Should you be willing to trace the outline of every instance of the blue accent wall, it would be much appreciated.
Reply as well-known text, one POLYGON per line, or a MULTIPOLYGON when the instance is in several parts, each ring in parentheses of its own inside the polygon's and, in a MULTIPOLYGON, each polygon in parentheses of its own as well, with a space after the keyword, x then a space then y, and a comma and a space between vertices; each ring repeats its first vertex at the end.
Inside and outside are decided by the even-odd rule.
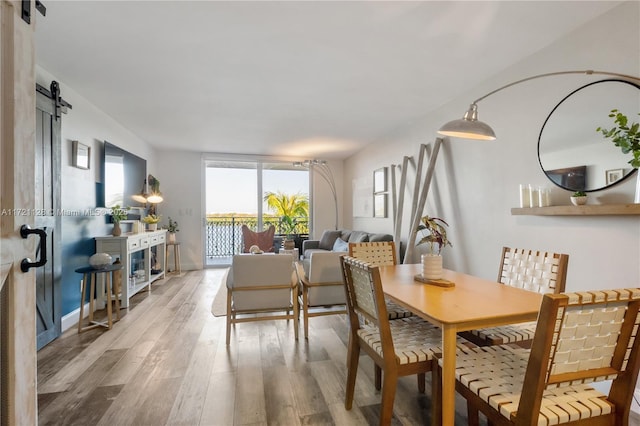
POLYGON ((73 168, 68 174, 63 165, 63 173, 61 223, 61 252, 58 258, 62 262, 61 297, 61 312, 63 316, 72 312, 80 307, 80 282, 83 276, 75 271, 78 267, 88 266, 88 258, 95 253, 95 236, 109 235, 113 225, 108 223, 108 216, 103 215, 104 209, 96 209, 101 194, 100 189, 101 185, 89 178, 94 176, 93 170, 89 171, 82 171, 73 168))

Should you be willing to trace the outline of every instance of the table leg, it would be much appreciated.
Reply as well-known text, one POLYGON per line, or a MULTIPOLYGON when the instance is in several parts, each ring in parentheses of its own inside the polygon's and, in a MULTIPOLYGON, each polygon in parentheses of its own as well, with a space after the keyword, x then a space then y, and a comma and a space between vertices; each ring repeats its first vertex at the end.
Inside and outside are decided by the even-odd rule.
POLYGON ((96 286, 97 274, 91 273, 88 276, 90 284, 89 297, 89 323, 93 323, 93 316, 95 309, 96 286))
POLYGON ((83 274, 83 280, 81 288, 80 315, 78 325, 78 333, 82 332, 82 324, 84 320, 83 318, 84 316, 84 306, 86 295, 86 288, 87 284, 88 274, 83 274))
POLYGON ((107 272, 105 279, 106 283, 105 288, 106 286, 107 306, 107 310, 108 328, 111 329, 112 327, 112 299, 111 295, 112 291, 112 272, 107 272))
POLYGON ((457 332, 456 327, 443 325, 443 349, 442 388, 441 402, 442 400, 442 426, 453 426, 455 417, 455 377, 457 332))

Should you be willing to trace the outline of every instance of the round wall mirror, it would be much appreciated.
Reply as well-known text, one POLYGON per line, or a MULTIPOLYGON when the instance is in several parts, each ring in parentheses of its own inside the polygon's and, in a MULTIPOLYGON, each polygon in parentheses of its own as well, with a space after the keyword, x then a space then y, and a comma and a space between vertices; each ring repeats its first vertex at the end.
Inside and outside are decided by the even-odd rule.
POLYGON ((640 120, 640 86, 629 81, 612 79, 594 82, 581 87, 572 92, 559 102, 547 117, 541 129, 538 141, 538 157, 541 168, 549 179, 555 184, 569 191, 583 191, 590 192, 605 189, 626 179, 636 171, 627 162, 632 158, 631 154, 625 154, 609 139, 605 139, 601 133, 596 131, 599 126, 608 129, 615 125, 612 118, 607 117, 612 109, 617 109, 628 117, 630 123, 640 120))

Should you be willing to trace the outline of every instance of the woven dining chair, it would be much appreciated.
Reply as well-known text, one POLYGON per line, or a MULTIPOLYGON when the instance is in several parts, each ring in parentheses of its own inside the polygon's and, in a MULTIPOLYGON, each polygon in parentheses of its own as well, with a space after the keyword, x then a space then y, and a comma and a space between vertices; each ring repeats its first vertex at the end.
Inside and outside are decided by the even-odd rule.
MULTIPOLYGON (((491 425, 589 425, 628 426, 630 409, 640 365, 640 340, 636 338, 640 325, 640 289, 634 288, 544 295, 534 340, 530 349, 509 345, 479 347, 458 353, 456 361, 456 389, 467 401, 469 426, 477 426, 479 421, 478 412, 482 412, 491 425), (601 393, 592 383, 613 380, 608 394, 601 393)), ((434 370, 435 393, 439 395, 440 366, 434 370)))
POLYGON ((384 372, 380 418, 380 425, 389 425, 391 421, 398 377, 429 372, 434 366, 434 353, 441 353, 442 334, 440 329, 416 316, 389 321, 378 266, 373 266, 352 257, 342 256, 341 261, 347 296, 347 308, 350 327, 347 361, 347 382, 345 394, 345 409, 350 410, 353 403, 360 351, 364 351, 384 372))
MULTIPOLYGON (((559 293, 564 292, 566 279, 567 267, 569 256, 565 254, 506 247, 503 246, 498 277, 498 281, 506 285, 540 293, 559 293)), ((466 339, 480 346, 493 345, 498 345, 506 343, 515 343, 528 348, 532 341, 536 327, 536 322, 523 323, 473 330, 460 333, 466 339)))
MULTIPOLYGON (((353 257, 368 263, 373 266, 397 265, 397 259, 395 242, 391 241, 385 241, 383 242, 367 242, 349 243, 349 256, 353 257)), ((412 312, 395 303, 387 298, 385 299, 388 317, 391 320, 413 316, 412 312)), ((375 364, 375 389, 381 390, 381 370, 379 366, 375 364)), ((418 374, 418 387, 421 393, 425 391, 425 374, 418 374)))
MULTIPOLYGON (((386 241, 382 242, 369 242, 349 243, 349 256, 353 257, 368 263, 374 266, 380 266, 397 265, 397 260, 395 243, 392 241, 386 241)), ((404 308, 388 299, 385 299, 387 306, 387 310, 390 320, 411 316, 412 312, 404 308)))

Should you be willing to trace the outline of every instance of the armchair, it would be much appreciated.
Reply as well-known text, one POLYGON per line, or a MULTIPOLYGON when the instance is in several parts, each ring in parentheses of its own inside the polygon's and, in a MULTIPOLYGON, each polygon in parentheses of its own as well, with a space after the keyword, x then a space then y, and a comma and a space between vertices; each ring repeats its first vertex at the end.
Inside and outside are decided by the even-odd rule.
POLYGON ((298 315, 297 282, 295 278, 291 255, 255 255, 241 254, 233 256, 233 262, 227 277, 227 309, 226 344, 229 345, 230 339, 231 325, 242 322, 281 319, 294 320, 294 338, 298 339, 298 315), (273 312, 282 312, 278 315, 274 315, 273 312), (243 314, 252 314, 247 317, 243 314))
POLYGON ((306 270, 302 263, 296 262, 296 270, 300 286, 300 304, 303 312, 304 330, 305 338, 308 338, 308 322, 310 317, 337 314, 346 314, 346 300, 340 261, 340 256, 345 254, 341 252, 312 252, 308 262, 305 259, 306 270))
POLYGON ((267 230, 260 232, 256 232, 249 229, 246 225, 242 225, 241 229, 243 238, 243 253, 249 253, 250 246, 256 245, 264 252, 273 252, 277 253, 279 247, 278 243, 281 245, 282 241, 279 237, 276 241, 275 234, 275 226, 271 225, 267 230))

